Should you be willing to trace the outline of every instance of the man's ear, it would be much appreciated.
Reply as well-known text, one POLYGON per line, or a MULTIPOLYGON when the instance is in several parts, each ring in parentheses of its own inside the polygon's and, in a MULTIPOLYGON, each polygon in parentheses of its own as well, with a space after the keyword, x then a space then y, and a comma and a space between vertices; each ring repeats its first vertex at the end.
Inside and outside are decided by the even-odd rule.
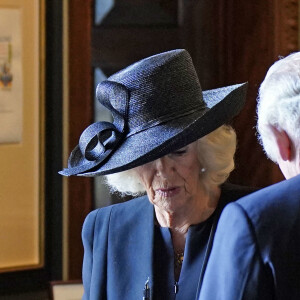
POLYGON ((292 142, 289 137, 285 130, 276 128, 275 126, 270 125, 271 130, 274 135, 279 151, 281 157, 283 161, 291 160, 292 152, 292 142))

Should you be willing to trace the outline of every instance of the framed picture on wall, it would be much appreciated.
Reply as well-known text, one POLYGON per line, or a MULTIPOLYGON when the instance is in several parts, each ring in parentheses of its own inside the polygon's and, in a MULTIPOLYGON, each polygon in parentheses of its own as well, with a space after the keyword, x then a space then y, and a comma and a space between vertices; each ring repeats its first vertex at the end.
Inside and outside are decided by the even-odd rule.
POLYGON ((0 0, 0 163, 1 167, 0 178, 0 273, 41 268, 44 264, 44 140, 43 136, 44 110, 44 2, 40 0, 0 0))

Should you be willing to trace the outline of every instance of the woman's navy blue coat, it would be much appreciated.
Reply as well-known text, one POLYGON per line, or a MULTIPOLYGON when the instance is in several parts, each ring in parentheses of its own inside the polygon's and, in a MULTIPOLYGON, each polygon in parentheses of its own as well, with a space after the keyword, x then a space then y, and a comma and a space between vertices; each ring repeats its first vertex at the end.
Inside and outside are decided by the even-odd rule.
POLYGON ((210 258, 207 267, 199 299, 204 300, 295 300, 300 300, 300 175, 259 191, 228 205, 224 210, 220 218, 210 258))
MULTIPOLYGON (((84 290, 83 300, 102 300, 106 299, 113 300, 142 300, 145 283, 148 278, 152 289, 155 284, 153 277, 153 257, 154 233, 154 208, 146 196, 130 201, 96 210, 90 213, 87 217, 84 224, 82 234, 84 249, 83 276, 84 290)), ((252 189, 227 184, 222 187, 221 202, 227 203, 235 200, 253 191, 252 189)), ((195 289, 194 285, 199 281, 200 267, 191 280, 195 289)), ((184 296, 177 298, 188 300, 184 296)), ((201 251, 194 248, 194 252, 201 251)), ((196 292, 195 294, 192 300, 196 299, 196 292)))
POLYGON ((107 207, 93 211, 87 217, 84 224, 82 234, 84 249, 83 276, 84 294, 83 299, 87 300, 112 299, 133 299, 142 300, 144 286, 148 276, 151 283, 153 231, 153 207, 145 196, 120 204, 107 207))

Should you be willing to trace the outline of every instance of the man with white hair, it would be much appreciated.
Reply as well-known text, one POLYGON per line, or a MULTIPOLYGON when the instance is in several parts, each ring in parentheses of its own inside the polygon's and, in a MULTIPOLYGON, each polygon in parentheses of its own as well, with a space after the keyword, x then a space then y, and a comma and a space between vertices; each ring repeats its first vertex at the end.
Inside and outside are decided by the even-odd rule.
POLYGON ((243 198, 229 205, 225 208, 219 221, 211 255, 209 259, 200 294, 199 300, 258 300, 262 299, 293 300, 300 300, 300 136, 300 52, 290 55, 274 63, 269 70, 259 90, 258 107, 257 111, 259 139, 268 157, 278 164, 282 172, 287 180, 270 186, 243 198))

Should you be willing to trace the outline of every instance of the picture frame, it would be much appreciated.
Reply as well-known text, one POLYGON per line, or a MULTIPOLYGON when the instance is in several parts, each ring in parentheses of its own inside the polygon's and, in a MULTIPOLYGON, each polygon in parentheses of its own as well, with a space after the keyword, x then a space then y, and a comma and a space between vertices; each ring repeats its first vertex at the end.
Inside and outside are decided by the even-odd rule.
POLYGON ((71 281, 56 281, 50 282, 50 300, 81 300, 83 295, 83 286, 82 281, 78 280, 73 280, 71 281))
POLYGON ((0 0, 0 163, 1 167, 0 176, 0 203, 1 207, 0 216, 0 273, 35 269, 44 267, 44 160, 45 156, 44 143, 44 98, 45 84, 44 80, 45 72, 45 31, 45 13, 44 0, 0 0), (8 85, 5 80, 8 70, 10 74, 10 81, 8 85))

